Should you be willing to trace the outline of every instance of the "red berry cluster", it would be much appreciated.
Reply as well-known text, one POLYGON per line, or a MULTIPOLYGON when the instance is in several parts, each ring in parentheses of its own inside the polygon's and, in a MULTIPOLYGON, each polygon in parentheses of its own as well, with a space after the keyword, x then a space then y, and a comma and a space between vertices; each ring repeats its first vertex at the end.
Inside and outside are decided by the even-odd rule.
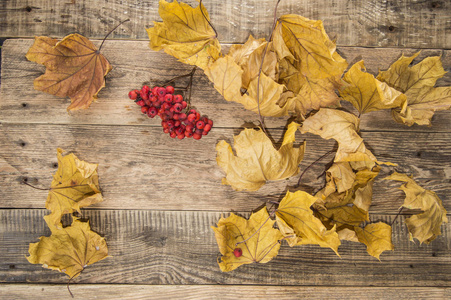
POLYGON ((141 112, 152 118, 158 115, 162 120, 161 124, 164 132, 169 134, 173 138, 185 139, 185 137, 192 138, 199 140, 203 135, 207 135, 213 125, 213 121, 204 116, 202 116, 194 109, 187 110, 187 102, 184 101, 182 95, 174 95, 174 87, 171 86, 163 87, 156 86, 151 89, 146 84, 139 90, 133 90, 129 92, 129 98, 135 101, 137 105, 141 106, 141 112))

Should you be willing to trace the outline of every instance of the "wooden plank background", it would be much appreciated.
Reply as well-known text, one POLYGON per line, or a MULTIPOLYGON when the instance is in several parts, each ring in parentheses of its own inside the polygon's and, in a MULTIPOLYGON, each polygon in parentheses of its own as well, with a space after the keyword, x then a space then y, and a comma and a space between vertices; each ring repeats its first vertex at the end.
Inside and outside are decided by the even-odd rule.
MULTIPOLYGON (((215 121, 215 128, 200 141, 171 139, 162 132, 159 122, 143 116, 127 96, 129 90, 143 85, 160 83, 192 69, 165 54, 150 51, 145 29, 158 19, 157 1, 82 0, 62 1, 36 0, 6 0, 0 2, 0 39, 8 38, 1 49, 0 140, 0 299, 44 298, 69 298, 65 285, 67 276, 26 262, 28 244, 49 233, 42 218, 47 212, 44 208, 46 193, 21 184, 22 180, 41 187, 48 186, 57 167, 56 148, 60 147, 76 154, 82 159, 99 164, 100 183, 106 200, 83 211, 84 216, 90 219, 93 229, 106 238, 112 256, 88 268, 72 287, 76 297, 104 299, 175 299, 298 298, 321 299, 386 299, 451 298, 451 224, 442 225, 443 235, 427 246, 409 242, 405 222, 409 211, 394 219, 404 197, 396 182, 376 181, 373 204, 370 210, 372 220, 393 221, 393 239, 395 251, 382 253, 380 262, 366 254, 364 245, 346 242, 339 248, 341 259, 328 249, 311 246, 293 248, 283 245, 278 256, 268 264, 243 266, 231 273, 221 273, 216 262, 219 253, 211 228, 221 215, 233 211, 245 216, 269 200, 280 200, 288 189, 293 190, 298 178, 269 183, 257 192, 236 192, 219 182, 224 175, 215 162, 215 145, 221 139, 231 141, 241 128, 257 122, 257 115, 223 99, 201 71, 196 72, 192 103, 215 121), (99 100, 87 110, 66 114, 67 100, 33 90, 33 79, 43 73, 43 67, 26 60, 24 56, 37 34, 61 37, 77 31, 94 40, 97 45, 108 30, 126 17, 132 20, 117 29, 101 50, 115 68, 107 75, 107 86, 99 94, 99 100)), ((348 1, 310 1, 282 0, 278 14, 294 13, 324 21, 327 32, 337 38, 338 50, 351 64, 362 58, 372 74, 385 69, 403 53, 409 55, 422 49, 421 57, 441 54, 445 70, 451 72, 451 3, 447 1, 382 1, 370 0, 348 1)), ((451 211, 451 112, 437 112, 430 127, 419 126, 407 127, 394 123, 388 110, 364 115, 361 122, 362 135, 367 145, 380 160, 398 163, 396 170, 411 174, 422 186, 437 192, 447 210, 451 211)), ((205 2, 224 49, 235 43, 243 43, 249 34, 262 38, 269 34, 274 1, 216 0, 205 2)), ((297 141, 307 140, 307 150, 301 170, 337 145, 313 135, 297 133, 297 141)), ((324 178, 318 178, 328 159, 308 170, 300 187, 310 193, 319 189, 324 178)), ((287 121, 283 118, 267 118, 267 124, 275 141, 280 141, 287 121)), ((451 76, 449 72, 437 84, 441 86, 451 85, 451 76)), ((394 169, 384 168, 380 178, 394 169)))

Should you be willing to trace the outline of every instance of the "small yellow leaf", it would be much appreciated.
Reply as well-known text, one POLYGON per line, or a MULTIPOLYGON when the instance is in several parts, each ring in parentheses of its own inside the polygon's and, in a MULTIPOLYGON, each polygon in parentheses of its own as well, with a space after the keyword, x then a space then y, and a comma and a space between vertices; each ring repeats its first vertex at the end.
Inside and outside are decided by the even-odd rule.
POLYGON ((393 180, 405 182, 400 188, 407 195, 402 206, 411 209, 420 209, 424 212, 406 219, 406 223, 412 240, 416 238, 422 243, 428 244, 432 241, 439 235, 441 235, 441 231, 440 227, 442 223, 447 223, 448 219, 446 215, 446 211, 439 197, 433 191, 427 190, 418 185, 412 178, 406 175, 395 172, 391 175, 385 178, 387 180, 393 180))
POLYGON ((231 271, 244 264, 259 263, 267 263, 278 254, 280 246, 280 241, 283 237, 279 230, 273 228, 274 221, 270 219, 266 207, 250 216, 249 221, 232 213, 229 217, 225 218, 221 217, 217 224, 217 227, 212 227, 215 233, 216 240, 222 255, 220 263, 218 260, 221 271, 226 272, 231 271), (237 258, 234 254, 234 250, 239 247, 242 251, 242 255, 237 258))
POLYGON ((387 71, 381 71, 376 79, 387 83, 390 86, 405 94, 407 98, 407 102, 405 106, 393 110, 393 116, 396 121, 411 126, 415 123, 421 125, 430 125, 432 117, 435 111, 446 110, 451 107, 451 87, 443 87, 435 88, 434 86, 438 78, 443 77, 445 73, 439 56, 432 57, 428 57, 416 65, 409 67, 412 62, 419 54, 418 53, 410 57, 403 56, 394 63, 391 66, 387 71))
POLYGON ((376 223, 372 223, 365 226, 364 228, 358 227, 354 228, 359 242, 364 243, 367 247, 367 252, 372 256, 380 260, 379 257, 381 253, 387 250, 394 250, 394 246, 392 243, 392 229, 390 225, 380 222, 376 223))
POLYGON ((246 64, 249 59, 249 56, 258 48, 262 45, 266 43, 265 39, 261 38, 262 39, 255 39, 251 34, 245 44, 234 44, 231 46, 229 51, 227 55, 233 58, 238 65, 241 66, 247 65, 246 64))
POLYGON ((99 186, 97 170, 97 164, 92 164, 79 160, 73 153, 62 157, 63 149, 57 149, 58 167, 53 179, 46 203, 46 208, 52 211, 49 217, 54 225, 59 224, 63 214, 67 214, 76 211, 80 212, 80 208, 85 207, 103 201, 99 186))
POLYGON ((347 85, 343 86, 339 94, 346 100, 352 103, 354 107, 356 107, 360 114, 383 109, 401 107, 406 100, 406 96, 400 92, 388 86, 387 84, 375 79, 373 75, 365 72, 366 70, 363 61, 359 61, 350 68, 343 78, 347 85))
POLYGON ((242 131, 239 135, 234 137, 234 147, 236 151, 236 157, 234 154, 232 148, 226 141, 222 140, 216 145, 217 157, 217 163, 223 169, 226 174, 226 178, 223 178, 223 184, 231 185, 236 191, 246 190, 253 191, 257 190, 269 180, 281 180, 296 175, 299 171, 299 164, 303 159, 305 148, 305 144, 297 148, 293 147, 296 132, 299 124, 292 122, 285 133, 282 145, 279 150, 275 149, 272 142, 262 130, 246 129, 242 131))
MULTIPOLYGON (((303 191, 297 191, 293 193, 287 191, 287 193, 280 203, 275 215, 286 223, 277 223, 280 225, 282 224, 282 228, 286 226, 291 227, 298 238, 300 239, 297 245, 310 244, 316 244, 322 247, 331 248, 338 256, 338 246, 340 245, 340 241, 334 227, 329 230, 325 227, 321 221, 313 215, 313 211, 309 208, 317 201, 317 198, 303 191)), ((286 228, 283 232, 291 234, 286 228)))
POLYGON ((159 14, 164 22, 154 22, 154 27, 146 29, 150 39, 150 49, 157 51, 163 49, 166 53, 173 56, 184 63, 197 66, 203 69, 210 63, 220 57, 221 47, 214 30, 209 23, 210 19, 207 11, 202 4, 194 8, 182 2, 175 0, 170 3, 164 0, 159 0, 159 14))
POLYGON ((72 34, 67 36, 58 43, 57 40, 42 36, 40 37, 35 37, 35 42, 26 54, 26 59, 43 65, 47 68, 45 74, 34 80, 34 89, 61 97, 71 97, 71 104, 67 109, 68 111, 88 108, 92 102, 96 100, 99 92, 105 85, 105 77, 112 68, 112 67, 106 59, 97 49, 90 40, 78 34, 72 34))
POLYGON ((53 234, 49 237, 40 237, 40 242, 29 244, 29 252, 30 256, 27 258, 30 263, 37 264, 41 264, 46 268, 60 271, 66 274, 71 278, 77 277, 87 266, 108 257, 108 251, 106 243, 104 239, 90 229, 89 222, 82 222, 78 219, 74 218, 71 226, 63 228, 60 224, 56 226, 46 218, 45 219, 53 234))

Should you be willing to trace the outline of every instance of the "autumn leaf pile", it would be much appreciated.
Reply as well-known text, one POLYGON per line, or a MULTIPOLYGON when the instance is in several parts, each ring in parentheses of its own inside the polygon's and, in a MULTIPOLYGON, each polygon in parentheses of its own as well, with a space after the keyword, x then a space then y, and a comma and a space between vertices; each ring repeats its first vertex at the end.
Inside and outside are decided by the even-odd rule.
POLYGON ((105 239, 91 230, 88 222, 84 222, 72 215, 72 222, 70 226, 63 227, 61 220, 64 214, 79 213, 81 208, 103 201, 99 186, 97 170, 97 165, 79 160, 73 153, 62 157, 63 149, 57 149, 58 163, 58 168, 53 178, 49 191, 45 207, 52 212, 44 217, 52 235, 48 237, 41 237, 39 242, 30 244, 28 262, 35 264, 42 264, 44 268, 57 270, 66 274, 72 279, 78 276, 88 266, 107 257, 108 251, 105 239))
MULTIPOLYGON (((387 70, 375 77, 367 72, 363 60, 351 66, 337 53, 335 42, 329 39, 321 21, 308 19, 294 14, 280 16, 276 20, 269 40, 251 37, 243 45, 232 45, 227 54, 221 53, 221 48, 207 11, 201 3, 195 8, 181 2, 160 0, 159 12, 162 20, 147 30, 150 40, 150 49, 163 50, 184 63, 200 67, 225 100, 239 103, 263 117, 293 116, 299 121, 289 124, 280 147, 274 146, 265 129, 245 129, 235 137, 233 147, 223 140, 216 145, 218 166, 226 173, 222 183, 238 191, 256 191, 269 181, 285 179, 299 174, 299 165, 306 151, 306 144, 294 148, 296 131, 318 135, 325 139, 333 139, 339 144, 332 166, 328 169, 324 188, 312 195, 300 190, 287 193, 274 210, 262 209, 252 214, 248 220, 232 213, 228 218, 222 217, 213 228, 222 257, 218 261, 221 271, 231 271, 244 264, 269 262, 276 255, 284 239, 291 246, 313 244, 332 249, 338 256, 341 240, 364 243, 369 254, 379 259, 381 252, 394 249, 391 239, 391 226, 382 222, 372 223, 369 217, 372 196, 373 184, 383 165, 397 166, 393 163, 378 161, 359 135, 361 115, 383 109, 391 109, 394 121, 408 125, 429 125, 434 111, 448 109, 451 105, 451 87, 434 87, 436 80, 445 74, 439 57, 429 57, 413 66, 409 66, 418 54, 411 57, 402 57, 387 70), (338 109, 341 101, 349 101, 355 108, 358 115, 338 109)), ((410 236, 428 244, 440 233, 440 224, 447 222, 446 212, 436 194, 422 188, 406 175, 395 173, 385 179, 407 182, 401 188, 407 195, 403 207, 424 211, 407 219, 410 236)))
MULTIPOLYGON (((403 56, 375 77, 366 71, 364 61, 360 61, 351 66, 336 50, 336 44, 328 36, 321 21, 308 19, 295 14, 284 15, 275 19, 269 40, 250 36, 244 44, 231 46, 227 54, 222 53, 216 31, 202 2, 194 8, 182 2, 159 0, 159 13, 162 21, 147 29, 151 50, 163 50, 183 63, 200 67, 224 100, 241 103, 245 109, 255 112, 260 118, 261 128, 245 129, 234 137, 233 146, 221 139, 216 146, 218 166, 226 173, 221 182, 237 191, 256 191, 269 182, 286 179, 300 174, 299 165, 307 152, 306 143, 295 146, 297 132, 317 135, 324 139, 334 139, 338 145, 332 164, 326 172, 324 187, 313 195, 301 190, 289 191, 271 210, 265 207, 254 213, 247 219, 234 214, 221 218, 213 229, 221 255, 218 261, 221 271, 231 271, 244 264, 268 262, 277 255, 283 240, 292 247, 312 244, 331 249, 339 256, 339 246, 343 240, 362 243, 367 246, 367 252, 378 259, 384 251, 393 250, 391 225, 382 222, 372 223, 369 216, 374 182, 383 167, 395 167, 396 163, 379 161, 367 147, 359 134, 361 116, 378 110, 390 110, 396 122, 408 125, 430 125, 434 111, 449 109, 451 105, 451 87, 435 87, 436 81, 445 74, 440 57, 429 57, 411 66, 418 53, 410 57, 403 56), (268 135, 262 118, 287 116, 295 120, 289 123, 280 146, 276 147, 268 135), (354 113, 340 109, 342 101, 348 102, 355 108, 354 113)), ((78 276, 86 266, 108 256, 105 241, 90 230, 89 225, 74 217, 72 226, 62 228, 61 217, 103 200, 98 185, 97 166, 79 160, 72 154, 62 157, 62 150, 58 150, 59 167, 52 183, 46 205, 51 212, 45 219, 53 234, 49 237, 41 237, 39 244, 31 244, 29 261, 66 273, 72 278, 78 276)), ((46 37, 37 37, 27 54, 28 59, 44 65, 47 71, 34 82, 34 88, 54 95, 71 98, 70 111, 88 107, 105 84, 104 77, 113 68, 89 40, 78 34, 72 34, 59 41, 46 37)), ((409 176, 396 172, 384 179, 405 182, 400 188, 407 194, 403 207, 422 211, 406 220, 411 239, 417 239, 422 243, 429 243, 439 235, 441 223, 448 221, 441 201, 434 192, 422 188, 409 176)))

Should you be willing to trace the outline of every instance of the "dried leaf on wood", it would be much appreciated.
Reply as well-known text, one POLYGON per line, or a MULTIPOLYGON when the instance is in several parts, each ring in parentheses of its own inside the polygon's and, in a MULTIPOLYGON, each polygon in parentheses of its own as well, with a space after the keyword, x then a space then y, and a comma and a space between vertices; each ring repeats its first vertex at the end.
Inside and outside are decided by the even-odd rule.
POLYGON ((409 209, 420 209, 424 212, 406 219, 406 223, 410 234, 410 239, 416 238, 422 243, 428 244, 441 234, 441 224, 448 222, 445 209, 439 197, 433 191, 427 190, 418 185, 412 178, 406 175, 395 172, 384 179, 406 182, 400 188, 407 195, 402 206, 409 209))
POLYGON ((385 82, 390 86, 405 94, 407 98, 406 104, 401 108, 393 109, 393 116, 396 121, 411 126, 415 123, 421 125, 431 125, 431 119, 435 111, 444 110, 451 108, 451 87, 434 87, 438 79, 445 75, 440 56, 428 57, 416 65, 409 67, 412 62, 419 54, 418 53, 410 57, 403 56, 390 66, 387 71, 381 71, 377 77, 378 80, 385 82))
POLYGON ((250 216, 249 221, 232 213, 229 217, 225 218, 221 217, 217 224, 217 227, 212 227, 215 233, 216 240, 219 247, 220 252, 222 256, 218 262, 221 271, 226 272, 231 271, 244 264, 259 263, 267 263, 278 254, 280 246, 280 241, 283 237, 279 230, 273 228, 274 221, 270 219, 266 207, 250 216), (239 247, 242 251, 242 255, 237 258, 234 254, 234 250, 239 247))
POLYGON ((356 107, 360 114, 362 114, 383 109, 401 107, 406 100, 406 96, 399 91, 376 79, 373 75, 366 73, 366 69, 363 61, 359 61, 350 68, 343 78, 346 83, 340 90, 341 97, 350 102, 356 107))
POLYGON ((284 15, 278 19, 277 25, 273 33, 273 41, 275 51, 280 60, 280 69, 279 82, 285 85, 287 89, 293 92, 297 96, 290 99, 288 103, 289 109, 297 112, 303 114, 313 109, 318 109, 321 107, 334 107, 339 105, 339 99, 335 92, 340 83, 340 78, 347 66, 347 62, 337 53, 335 43, 330 40, 325 31, 322 22, 318 20, 312 20, 296 15, 284 15))
POLYGON ((247 92, 242 95, 241 90, 243 83, 242 78, 244 71, 235 61, 231 56, 227 55, 212 63, 204 72, 214 84, 215 89, 228 101, 233 101, 241 104, 247 109, 258 113, 257 90, 257 86, 259 86, 259 92, 258 96, 261 116, 274 116, 274 117, 287 115, 288 111, 286 107, 279 107, 278 102, 283 95, 285 89, 283 85, 279 84, 269 77, 262 73, 260 77, 260 81, 258 84, 258 78, 254 77, 249 84, 247 92))
POLYGON ((54 226, 53 222, 46 218, 45 219, 50 228, 52 233, 50 237, 40 237, 40 241, 29 245, 29 255, 27 258, 30 263, 37 264, 42 264, 44 268, 57 270, 66 274, 71 278, 77 277, 87 266, 108 257, 108 250, 105 240, 99 235, 91 230, 88 222, 83 222, 74 217, 71 226, 62 228, 61 224, 54 226))
POLYGON ((45 74, 34 80, 34 89, 54 95, 62 97, 71 97, 71 103, 67 109, 68 111, 88 108, 92 102, 96 100, 99 92, 105 85, 105 77, 112 68, 112 67, 106 59, 97 49, 90 40, 78 34, 70 34, 60 41, 43 36, 35 38, 35 42, 26 54, 28 60, 44 65, 47 68, 45 74))
POLYGON ((382 252, 389 250, 394 250, 394 246, 392 243, 392 227, 389 225, 382 222, 367 224, 364 228, 358 227, 354 228, 359 242, 364 243, 367 247, 367 251, 371 256, 375 257, 380 260, 379 257, 382 252))
POLYGON ((55 225, 59 224, 63 214, 67 214, 76 211, 80 212, 80 208, 85 207, 103 201, 99 186, 97 169, 98 165, 89 163, 78 159, 73 153, 69 154, 63 157, 62 154, 64 150, 57 148, 58 168, 53 178, 46 203, 46 208, 52 211, 49 217, 52 223, 55 225))
POLYGON ((164 0, 159 0, 159 14, 164 22, 154 22, 154 27, 146 29, 150 40, 150 49, 157 51, 163 49, 166 53, 173 56, 184 63, 197 66, 203 69, 210 63, 219 58, 221 51, 221 47, 214 30, 209 23, 210 20, 209 15, 202 3, 194 9, 186 3, 176 1, 168 2, 164 0))
POLYGON ((231 185, 236 191, 245 190, 253 191, 257 190, 269 180, 281 180, 296 175, 299 171, 299 164, 303 159, 305 148, 305 144, 298 148, 292 147, 295 140, 295 134, 299 125, 293 122, 288 127, 283 139, 282 146, 276 151, 272 142, 262 130, 244 129, 238 136, 234 136, 234 147, 237 155, 234 155, 232 148, 226 141, 222 140, 216 145, 217 157, 217 162, 227 175, 222 181, 223 184, 231 185))
POLYGON ((296 245, 311 244, 316 244, 322 247, 331 248, 338 256, 338 246, 340 245, 340 241, 334 227, 328 230, 319 219, 314 216, 313 212, 310 208, 317 200, 317 198, 303 191, 297 191, 293 193, 287 191, 287 193, 280 203, 276 211, 276 219, 280 228, 284 228, 282 232, 289 237, 292 233, 286 229, 286 226, 290 226, 298 239, 296 245), (281 218, 284 222, 280 222, 281 218))

